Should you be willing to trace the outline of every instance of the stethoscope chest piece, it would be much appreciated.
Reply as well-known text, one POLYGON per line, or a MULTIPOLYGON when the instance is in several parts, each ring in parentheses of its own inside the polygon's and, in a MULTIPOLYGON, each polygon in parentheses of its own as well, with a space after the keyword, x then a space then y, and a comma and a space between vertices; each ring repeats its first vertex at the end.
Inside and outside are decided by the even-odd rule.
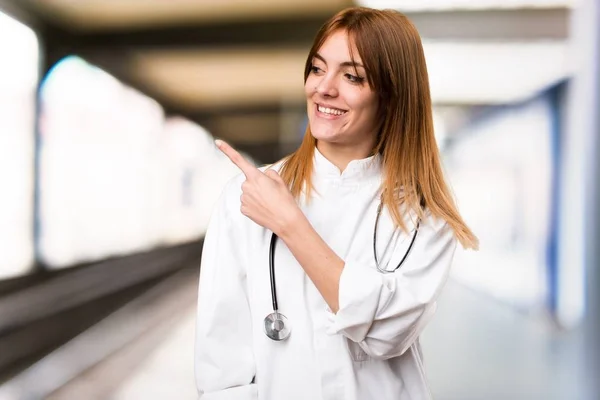
POLYGON ((273 312, 265 317, 264 322, 264 329, 267 336, 271 339, 277 341, 281 341, 287 339, 291 332, 289 320, 282 314, 278 312, 273 312))

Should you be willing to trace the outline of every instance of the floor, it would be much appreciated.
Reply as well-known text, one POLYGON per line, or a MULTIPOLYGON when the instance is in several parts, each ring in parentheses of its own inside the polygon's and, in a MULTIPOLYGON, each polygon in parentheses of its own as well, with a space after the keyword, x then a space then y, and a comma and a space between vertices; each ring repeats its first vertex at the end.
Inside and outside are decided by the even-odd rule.
MULTIPOLYGON (((525 315, 485 295, 471 290, 450 280, 439 302, 438 312, 422 337, 426 366, 435 400, 539 400, 593 400, 597 398, 584 395, 585 377, 582 369, 583 349, 580 332, 560 332, 543 316, 525 315)), ((53 400, 77 398, 126 400, 137 399, 197 399, 193 374, 193 358, 195 306, 192 296, 186 296, 186 302, 179 307, 180 312, 116 353, 105 362, 91 369, 83 376, 50 396, 53 400)), ((185 290, 195 291, 196 283, 190 281, 185 290)))

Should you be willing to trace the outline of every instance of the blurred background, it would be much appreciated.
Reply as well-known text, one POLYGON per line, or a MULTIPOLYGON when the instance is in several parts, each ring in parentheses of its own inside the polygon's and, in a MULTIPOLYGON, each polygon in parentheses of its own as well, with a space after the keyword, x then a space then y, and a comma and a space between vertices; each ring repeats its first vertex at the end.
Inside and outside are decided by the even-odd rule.
POLYGON ((196 293, 202 240, 212 208, 225 182, 238 172, 213 146, 215 136, 229 141, 257 164, 271 163, 297 148, 306 124, 302 79, 305 56, 318 29, 334 12, 352 5, 397 9, 408 15, 422 34, 429 70, 437 136, 447 174, 464 217, 482 241, 480 252, 457 252, 450 280, 439 302, 438 312, 423 338, 426 366, 435 399, 599 399, 600 307, 598 261, 598 175, 600 6, 596 0, 183 0, 171 1, 149 0, 0 0, 0 399, 196 399, 193 377, 193 343, 196 293))

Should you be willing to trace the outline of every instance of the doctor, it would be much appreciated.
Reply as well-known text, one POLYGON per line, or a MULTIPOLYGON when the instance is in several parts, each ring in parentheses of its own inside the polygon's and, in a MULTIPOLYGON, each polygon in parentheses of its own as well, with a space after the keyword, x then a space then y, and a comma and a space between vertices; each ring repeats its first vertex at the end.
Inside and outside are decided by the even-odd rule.
POLYGON ((319 31, 307 59, 304 76, 309 126, 299 150, 267 169, 257 169, 226 143, 217 140, 217 145, 243 172, 227 184, 213 214, 204 243, 200 277, 195 355, 197 388, 203 400, 367 400, 430 399, 418 337, 435 311, 436 300, 446 280, 457 242, 468 248, 477 248, 477 239, 461 219, 444 179, 434 135, 428 78, 421 40, 414 26, 401 13, 352 7, 335 15, 319 31))

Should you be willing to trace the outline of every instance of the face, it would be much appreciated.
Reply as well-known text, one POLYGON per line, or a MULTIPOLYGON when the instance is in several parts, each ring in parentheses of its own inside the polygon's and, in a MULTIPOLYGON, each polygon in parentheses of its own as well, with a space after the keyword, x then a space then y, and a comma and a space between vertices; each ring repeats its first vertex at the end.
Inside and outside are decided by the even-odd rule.
POLYGON ((377 96, 368 84, 365 70, 357 50, 352 43, 353 63, 349 49, 349 37, 345 31, 341 30, 331 35, 323 44, 313 59, 311 71, 305 82, 305 90, 309 123, 312 134, 318 141, 319 149, 322 145, 333 146, 356 147, 370 152, 374 145, 376 131, 377 96))

